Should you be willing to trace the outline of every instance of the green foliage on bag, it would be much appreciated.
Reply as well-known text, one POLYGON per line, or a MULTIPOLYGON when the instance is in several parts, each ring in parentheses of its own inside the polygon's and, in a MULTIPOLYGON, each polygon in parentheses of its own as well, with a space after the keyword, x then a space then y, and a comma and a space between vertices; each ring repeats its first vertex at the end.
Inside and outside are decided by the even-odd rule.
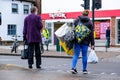
POLYGON ((79 22, 77 26, 75 28, 75 35, 76 39, 78 42, 79 43, 86 37, 90 34, 91 30, 86 27, 88 26, 86 26, 80 22, 79 22))

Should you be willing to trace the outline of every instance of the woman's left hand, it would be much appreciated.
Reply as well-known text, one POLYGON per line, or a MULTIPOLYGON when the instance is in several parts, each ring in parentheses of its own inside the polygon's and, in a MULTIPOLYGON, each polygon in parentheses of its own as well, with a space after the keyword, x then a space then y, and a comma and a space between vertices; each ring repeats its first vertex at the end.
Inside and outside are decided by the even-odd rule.
POLYGON ((91 47, 91 49, 93 49, 94 51, 95 48, 93 44, 91 47))

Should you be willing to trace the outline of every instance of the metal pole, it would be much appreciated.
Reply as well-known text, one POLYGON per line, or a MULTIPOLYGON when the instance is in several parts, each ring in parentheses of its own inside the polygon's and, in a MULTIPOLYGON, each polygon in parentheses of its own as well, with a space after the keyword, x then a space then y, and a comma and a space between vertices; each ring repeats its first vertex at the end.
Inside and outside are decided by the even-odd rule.
MULTIPOLYGON (((92 0, 92 16, 93 28, 94 30, 94 12, 95 7, 94 3, 95 5, 95 0, 92 0)), ((94 34, 94 33, 93 32, 93 34, 94 34)), ((95 49, 95 48, 94 47, 94 49, 95 49)))
POLYGON ((93 28, 94 26, 94 14, 95 4, 94 6, 95 2, 96 1, 92 0, 92 16, 93 28))
POLYGON ((108 46, 108 40, 106 38, 106 53, 108 50, 107 51, 108 46))

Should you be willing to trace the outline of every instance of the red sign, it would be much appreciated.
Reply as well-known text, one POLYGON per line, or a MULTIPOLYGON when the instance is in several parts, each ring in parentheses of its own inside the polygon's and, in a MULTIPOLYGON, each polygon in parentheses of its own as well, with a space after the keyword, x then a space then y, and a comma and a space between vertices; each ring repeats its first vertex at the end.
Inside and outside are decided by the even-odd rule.
POLYGON ((95 37, 96 38, 100 38, 100 22, 95 22, 95 30, 94 30, 96 34, 95 37))
MULTIPOLYGON (((54 18, 58 18, 56 17, 61 18, 74 19, 76 18, 82 14, 82 12, 63 12, 65 13, 61 12, 57 12, 59 13, 45 13, 41 14, 42 19, 45 20, 49 19, 54 18), (50 18, 50 17, 51 17, 52 18, 50 18)), ((114 17, 112 16, 117 17, 115 16, 119 17, 120 15, 120 9, 116 9, 118 10, 101 10, 95 11, 95 18, 108 17, 114 17)), ((90 11, 89 17, 91 18, 92 16, 92 12, 90 11)))
POLYGON ((65 20, 66 16, 65 13, 51 13, 49 14, 50 18, 54 19, 57 18, 64 18, 65 20))

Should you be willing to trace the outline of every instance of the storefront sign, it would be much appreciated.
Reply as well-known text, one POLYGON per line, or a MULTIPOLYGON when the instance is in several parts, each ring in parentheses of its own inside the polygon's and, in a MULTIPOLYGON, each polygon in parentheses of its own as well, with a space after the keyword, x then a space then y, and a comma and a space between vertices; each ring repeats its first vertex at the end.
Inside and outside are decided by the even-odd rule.
POLYGON ((49 14, 50 18, 56 19, 54 18, 66 18, 66 17, 65 13, 51 13, 49 14))
POLYGON ((95 22, 95 35, 96 33, 95 38, 98 38, 99 40, 100 36, 100 22, 95 22))

